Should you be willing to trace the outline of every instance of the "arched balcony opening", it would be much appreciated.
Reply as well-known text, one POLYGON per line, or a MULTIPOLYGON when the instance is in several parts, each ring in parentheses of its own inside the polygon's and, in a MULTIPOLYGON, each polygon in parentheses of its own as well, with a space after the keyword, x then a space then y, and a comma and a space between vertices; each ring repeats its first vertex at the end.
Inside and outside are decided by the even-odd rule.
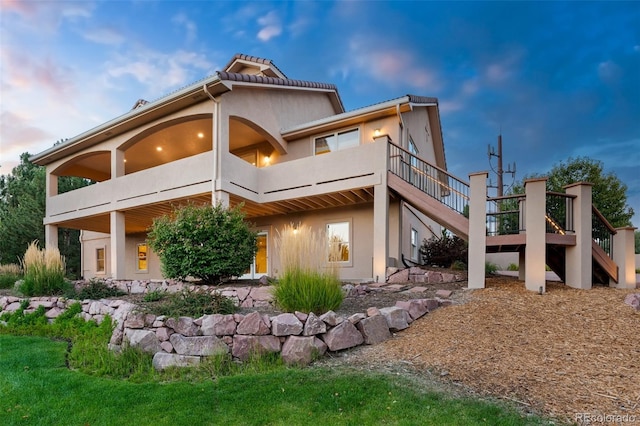
POLYGON ((210 114, 202 114, 168 121, 146 130, 126 142, 118 148, 124 152, 123 162, 125 162, 124 175, 130 174, 212 150, 212 118, 210 114))
POLYGON ((110 167, 111 152, 107 151, 97 151, 80 155, 68 161, 57 168, 51 174, 58 177, 56 193, 61 194, 85 186, 98 182, 109 180, 111 176, 110 167))
POLYGON ((275 148, 277 141, 262 128, 249 120, 241 117, 231 116, 229 119, 229 149, 230 153, 257 167, 264 167, 274 163, 279 155, 275 148))

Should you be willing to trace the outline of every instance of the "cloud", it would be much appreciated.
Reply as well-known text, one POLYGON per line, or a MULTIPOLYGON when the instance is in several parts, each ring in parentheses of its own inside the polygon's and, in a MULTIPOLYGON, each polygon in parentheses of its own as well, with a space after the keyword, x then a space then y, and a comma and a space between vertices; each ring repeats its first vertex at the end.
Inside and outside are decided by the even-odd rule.
POLYGON ((279 36, 282 32, 282 26, 279 18, 275 11, 270 11, 265 15, 258 18, 257 22, 261 27, 257 35, 258 39, 265 42, 275 37, 279 36))
POLYGON ((427 90, 431 93, 439 91, 441 84, 435 71, 423 65, 416 63, 415 59, 418 55, 413 52, 397 46, 386 47, 377 45, 377 41, 372 38, 364 38, 358 37, 352 39, 349 44, 348 54, 343 65, 333 70, 339 69, 344 77, 350 74, 352 69, 356 73, 363 74, 386 86, 394 88, 403 86, 414 89, 427 90))
MULTIPOLYGON (((202 54, 183 50, 179 50, 173 53, 169 54, 154 51, 136 52, 130 55, 124 55, 107 62, 105 66, 107 76, 112 80, 128 77, 132 78, 141 84, 154 91, 156 96, 158 90, 163 92, 188 84, 201 77, 204 71, 209 72, 214 65, 202 54)), ((116 86, 115 82, 111 81, 110 84, 116 86)))
POLYGON ((197 25, 194 21, 189 19, 184 13, 180 13, 172 18, 172 22, 181 26, 183 26, 186 32, 186 42, 194 42, 197 38, 197 25))
MULTIPOLYGON (((11 24, 17 27, 21 26, 28 30, 29 28, 37 33, 41 33, 44 31, 50 33, 56 31, 64 21, 76 22, 81 19, 87 19, 91 17, 95 8, 95 4, 90 1, 59 2, 49 1, 4 0, 0 2, 0 11, 5 12, 11 12, 17 15, 21 18, 19 23, 12 22, 11 24)), ((9 20, 5 15, 4 19, 9 20)))
POLYGON ((93 28, 85 32, 83 35, 84 38, 95 43, 106 45, 114 45, 114 46, 122 44, 125 40, 124 35, 115 28, 107 27, 100 27, 96 28, 93 28))
POLYGON ((3 92, 15 89, 22 89, 38 91, 45 90, 59 96, 67 96, 74 91, 73 74, 71 69, 65 66, 58 64, 49 57, 41 57, 29 55, 24 52, 15 50, 8 48, 3 48, 1 55, 4 70, 1 79, 3 92))

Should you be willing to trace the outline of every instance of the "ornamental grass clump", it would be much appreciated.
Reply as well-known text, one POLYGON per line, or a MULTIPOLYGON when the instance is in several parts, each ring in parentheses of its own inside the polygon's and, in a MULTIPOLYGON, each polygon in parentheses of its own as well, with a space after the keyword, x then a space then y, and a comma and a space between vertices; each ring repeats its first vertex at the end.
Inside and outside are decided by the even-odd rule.
POLYGON ((20 266, 16 264, 7 264, 3 265, 0 265, 0 289, 6 289, 13 288, 16 282, 22 279, 22 270, 20 266))
POLYGON ((339 254, 330 252, 341 248, 335 244, 328 244, 325 237, 306 226, 296 228, 286 225, 283 231, 279 233, 276 242, 283 271, 282 275, 275 286, 274 295, 276 304, 282 309, 289 312, 299 311, 307 313, 312 312, 319 314, 336 309, 341 305, 344 296, 341 287, 336 263, 327 260, 340 258, 339 254))
POLYGON ((36 240, 29 245, 22 261, 22 268, 24 272, 23 282, 18 290, 26 296, 40 296, 62 294, 68 289, 69 285, 65 278, 65 260, 57 248, 49 247, 45 249, 38 248, 36 240))

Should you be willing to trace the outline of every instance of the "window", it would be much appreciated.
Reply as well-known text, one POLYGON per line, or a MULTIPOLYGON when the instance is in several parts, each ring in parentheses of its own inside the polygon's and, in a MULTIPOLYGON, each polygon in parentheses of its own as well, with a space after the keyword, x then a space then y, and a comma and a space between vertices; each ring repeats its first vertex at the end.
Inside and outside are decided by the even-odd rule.
POLYGON ((148 249, 146 243, 139 243, 141 244, 137 244, 137 271, 144 272, 146 272, 148 268, 147 267, 147 253, 148 249))
POLYGON ((104 273, 105 271, 105 248, 97 248, 96 251, 96 272, 99 272, 104 273))
POLYGON ((350 230, 350 222, 338 222, 327 224, 327 233, 329 253, 328 257, 330 262, 351 262, 350 230))
POLYGON ((318 155, 358 146, 360 143, 359 128, 342 132, 339 132, 321 137, 315 139, 315 154, 318 155))
POLYGON ((411 241, 411 256, 412 260, 418 260, 418 244, 419 238, 417 229, 411 228, 410 243, 411 241))

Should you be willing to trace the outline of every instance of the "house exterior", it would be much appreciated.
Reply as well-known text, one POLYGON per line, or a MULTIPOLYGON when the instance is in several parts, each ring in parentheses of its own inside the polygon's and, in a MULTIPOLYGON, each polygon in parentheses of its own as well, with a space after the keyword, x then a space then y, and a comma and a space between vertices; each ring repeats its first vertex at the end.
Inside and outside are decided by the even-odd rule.
MULTIPOLYGON (((437 98, 409 95, 346 112, 335 85, 290 79, 270 60, 237 54, 222 71, 153 102, 138 101, 133 110, 32 157, 33 162, 46 167, 46 244, 56 244, 58 228, 82 229, 82 277, 148 280, 162 279, 160 260, 146 243, 146 234, 154 218, 170 212, 174 206, 189 202, 235 206, 240 203, 259 235, 257 256, 244 278, 277 277, 281 271, 274 241, 278 231, 290 223, 326 231, 327 237, 339 238, 345 249, 339 262, 341 279, 385 281, 388 266, 401 266, 402 258, 417 261, 422 240, 441 233, 441 226, 420 205, 389 183, 390 161, 405 169, 410 180, 422 182, 444 197, 452 193, 441 184, 448 179, 437 98), (59 176, 75 176, 93 180, 95 184, 65 193, 58 193, 59 176), (434 171, 430 176, 415 173, 417 161, 424 161, 434 171)), ((445 223, 450 230, 456 224, 445 223)))

